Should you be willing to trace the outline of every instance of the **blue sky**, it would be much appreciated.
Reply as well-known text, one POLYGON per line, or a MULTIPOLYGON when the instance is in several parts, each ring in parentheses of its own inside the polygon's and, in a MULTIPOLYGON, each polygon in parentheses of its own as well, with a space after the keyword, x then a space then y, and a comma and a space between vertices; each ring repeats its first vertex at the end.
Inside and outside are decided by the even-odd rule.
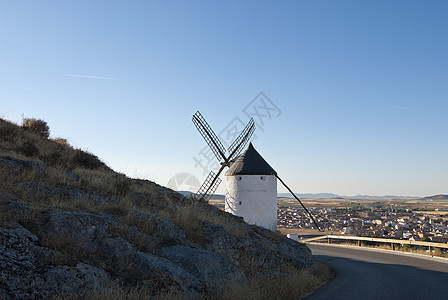
POLYGON ((243 110, 262 91, 279 110, 256 129, 255 147, 297 193, 333 192, 338 194, 407 195, 424 196, 448 192, 447 128, 448 94, 448 3, 444 1, 229 1, 223 2, 195 1, 0 1, 0 117, 20 123, 22 116, 41 118, 49 123, 52 137, 65 137, 73 146, 93 152, 113 168, 130 176, 150 179, 164 185, 178 173, 189 172, 202 181, 205 177, 194 161, 205 144, 191 122, 191 115, 199 109, 217 134, 236 117, 243 122, 249 121, 243 110))

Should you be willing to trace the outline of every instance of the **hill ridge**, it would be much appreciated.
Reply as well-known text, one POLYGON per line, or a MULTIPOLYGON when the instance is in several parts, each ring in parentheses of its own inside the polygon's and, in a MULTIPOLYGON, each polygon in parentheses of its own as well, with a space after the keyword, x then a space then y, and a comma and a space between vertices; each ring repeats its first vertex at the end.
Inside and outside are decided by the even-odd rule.
POLYGON ((56 141, 0 119, 0 250, 0 261, 5 279, 0 283, 0 294, 2 299, 58 297, 65 294, 81 298, 91 294, 93 298, 127 297, 132 298, 168 295, 172 298, 222 298, 231 293, 288 297, 292 295, 301 296, 325 279, 315 273, 319 266, 306 246, 289 239, 279 233, 244 223, 241 219, 202 202, 187 197, 147 180, 131 179, 112 170, 92 154, 56 141), (304 288, 303 282, 313 282, 304 288))

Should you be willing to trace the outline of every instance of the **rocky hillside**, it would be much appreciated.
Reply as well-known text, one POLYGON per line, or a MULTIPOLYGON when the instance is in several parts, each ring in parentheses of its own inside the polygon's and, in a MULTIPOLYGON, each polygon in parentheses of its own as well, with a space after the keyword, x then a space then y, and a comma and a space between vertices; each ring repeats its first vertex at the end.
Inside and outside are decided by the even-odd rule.
POLYGON ((130 179, 113 171, 92 154, 70 147, 64 139, 52 139, 31 128, 16 125, 0 119, 0 271, 0 299, 26 298, 30 299, 57 298, 170 299, 232 299, 243 297, 247 299, 298 299, 323 282, 328 272, 316 263, 307 247, 284 237, 279 233, 248 225, 238 218, 205 203, 195 201, 147 180, 130 179))

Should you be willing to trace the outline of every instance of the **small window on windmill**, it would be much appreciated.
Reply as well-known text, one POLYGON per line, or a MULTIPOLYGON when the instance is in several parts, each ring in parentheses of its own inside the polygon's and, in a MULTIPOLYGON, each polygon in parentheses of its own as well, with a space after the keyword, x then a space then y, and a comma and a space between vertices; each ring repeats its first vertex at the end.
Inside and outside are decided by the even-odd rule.
POLYGON ((237 179, 238 181, 242 180, 242 177, 240 175, 237 179))
POLYGON ((260 177, 261 180, 265 180, 265 177, 263 176, 260 177))
POLYGON ((242 205, 242 201, 238 201, 240 202, 237 204, 242 205))

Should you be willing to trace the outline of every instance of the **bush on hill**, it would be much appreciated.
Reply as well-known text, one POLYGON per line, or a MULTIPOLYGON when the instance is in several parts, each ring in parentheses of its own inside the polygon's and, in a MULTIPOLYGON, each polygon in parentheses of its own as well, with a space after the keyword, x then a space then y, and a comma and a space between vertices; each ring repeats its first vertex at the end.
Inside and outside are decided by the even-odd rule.
POLYGON ((79 168, 112 172, 112 170, 108 167, 96 156, 86 151, 79 149, 75 149, 70 146, 66 139, 56 138, 58 139, 48 139, 49 133, 48 125, 45 121, 37 119, 25 119, 21 127, 0 118, 0 155, 13 155, 22 158, 28 158, 37 159, 50 166, 72 170, 79 168))
POLYGON ((22 124, 22 128, 35 132, 41 135, 46 138, 49 138, 50 132, 49 126, 48 126, 47 122, 44 121, 40 119, 30 118, 23 118, 22 124))

